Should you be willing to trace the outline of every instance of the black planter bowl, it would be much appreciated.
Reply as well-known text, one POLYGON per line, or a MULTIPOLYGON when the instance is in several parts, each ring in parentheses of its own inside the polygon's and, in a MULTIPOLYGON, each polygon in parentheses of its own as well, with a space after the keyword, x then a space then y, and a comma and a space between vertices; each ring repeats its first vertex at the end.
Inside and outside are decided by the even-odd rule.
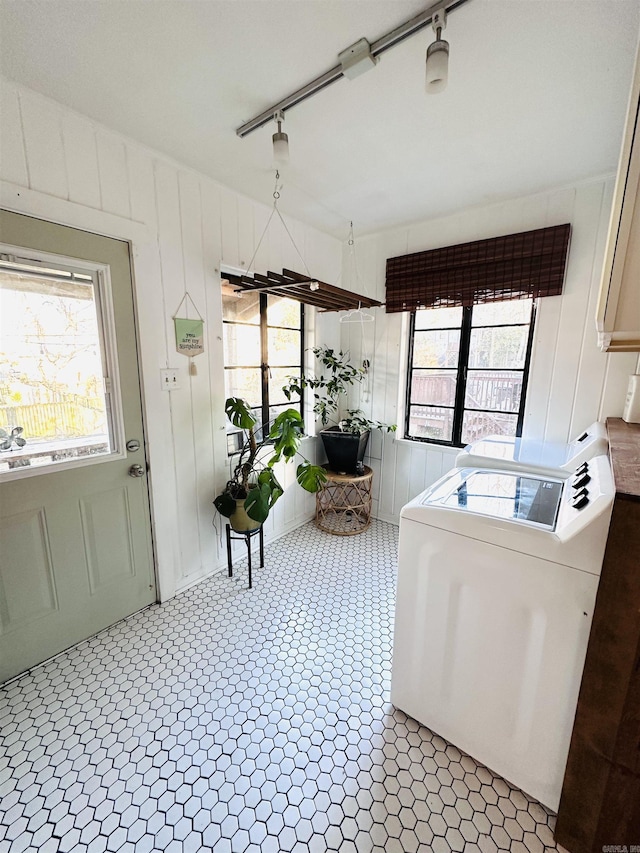
POLYGON ((320 434, 328 461, 328 466, 330 470, 336 473, 356 475, 358 463, 363 461, 370 434, 369 430, 360 434, 344 433, 337 426, 321 430, 320 434))

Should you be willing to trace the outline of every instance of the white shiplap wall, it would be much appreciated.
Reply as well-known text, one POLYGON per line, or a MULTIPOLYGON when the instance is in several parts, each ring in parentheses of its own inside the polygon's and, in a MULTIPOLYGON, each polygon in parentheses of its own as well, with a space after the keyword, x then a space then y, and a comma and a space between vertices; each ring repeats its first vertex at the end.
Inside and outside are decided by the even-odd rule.
MULTIPOLYGON (((220 535, 213 527, 212 499, 229 476, 224 427, 224 395, 221 305, 218 269, 221 261, 237 268, 248 262, 269 214, 269 206, 258 204, 25 88, 2 81, 0 111, 0 178, 2 182, 2 206, 8 209, 95 232, 132 241, 136 293, 160 586, 163 600, 220 566, 226 559, 220 535), (186 287, 205 319, 207 353, 197 358, 197 376, 189 376, 186 359, 175 352, 172 318, 186 287), (159 370, 164 367, 180 368, 182 388, 170 393, 161 390, 159 370)), ((319 278, 334 282, 340 273, 341 247, 337 240, 289 219, 288 225, 309 266, 319 278)), ((292 465, 282 475, 288 488, 265 526, 266 538, 273 538, 307 520, 313 513, 314 499, 295 485, 292 465)), ((254 265, 256 269, 298 267, 299 259, 280 225, 276 225, 265 240, 254 265)), ((323 335, 322 319, 311 316, 308 325, 323 335)), ((315 440, 309 439, 305 452, 315 455, 315 440)), ((325 335, 336 335, 328 319, 325 335)))
MULTIPOLYGON (((528 437, 566 442, 594 421, 621 415, 629 376, 637 370, 638 355, 631 353, 602 353, 597 347, 594 317, 611 206, 613 177, 606 177, 576 186, 481 208, 472 209, 443 219, 424 222, 358 239, 356 248, 357 272, 369 295, 384 301, 385 263, 388 257, 567 222, 573 225, 565 288, 562 296, 542 299, 539 303, 523 434, 528 437)), ((361 393, 362 407, 374 417, 389 422, 403 423, 403 393, 406 369, 406 315, 384 313, 384 309, 375 310, 376 322, 362 326, 343 324, 341 345, 359 358, 364 340, 364 355, 373 361, 369 384, 361 393)), ((375 515, 397 523, 401 507, 452 467, 457 450, 372 433, 368 464, 374 469, 375 515)), ((354 281, 356 268, 346 247, 343 263, 345 286, 354 281)))

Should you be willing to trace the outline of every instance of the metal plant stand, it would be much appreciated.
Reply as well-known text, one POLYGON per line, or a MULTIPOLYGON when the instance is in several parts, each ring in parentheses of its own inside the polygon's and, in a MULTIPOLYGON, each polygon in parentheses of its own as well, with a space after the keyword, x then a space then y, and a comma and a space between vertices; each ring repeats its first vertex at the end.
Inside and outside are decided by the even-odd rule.
POLYGON ((320 491, 316 493, 316 511, 315 522, 317 527, 325 532, 335 535, 347 536, 362 533, 370 526, 372 501, 372 486, 373 470, 365 465, 364 474, 358 475, 339 474, 328 469, 326 465, 327 481, 320 491))
POLYGON ((264 555, 263 524, 257 529, 251 531, 241 532, 234 531, 232 535, 232 529, 229 523, 226 523, 226 530, 227 558, 228 564, 228 576, 233 578, 233 570, 231 540, 245 541, 247 548, 248 570, 248 588, 252 589, 252 567, 251 544, 251 538, 256 535, 259 535, 260 560, 260 568, 264 567, 264 555))

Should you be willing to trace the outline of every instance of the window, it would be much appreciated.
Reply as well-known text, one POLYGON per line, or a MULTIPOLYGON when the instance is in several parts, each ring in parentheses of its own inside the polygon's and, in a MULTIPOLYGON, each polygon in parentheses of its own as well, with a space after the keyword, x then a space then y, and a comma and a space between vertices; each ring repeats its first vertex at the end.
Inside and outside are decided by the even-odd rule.
MULTIPOLYGON (((264 294, 248 293, 237 295, 223 294, 223 317, 225 373, 225 397, 237 396, 246 400, 253 410, 259 425, 264 428, 284 409, 294 407, 302 413, 303 399, 288 401, 281 390, 287 376, 300 375, 304 349, 304 306, 296 300, 264 294)), ((240 446, 242 434, 229 425, 228 453, 236 452, 240 446)))
POLYGON ((0 453, 0 472, 11 472, 107 455, 115 451, 114 421, 117 404, 112 392, 109 341, 104 339, 110 328, 103 314, 104 302, 108 297, 95 270, 51 261, 3 256, 0 268, 0 453))
POLYGON ((419 310, 412 313, 406 403, 405 434, 407 438, 458 446, 462 446, 490 434, 516 436, 521 434, 533 329, 534 308, 533 299, 479 304, 472 306, 419 310))

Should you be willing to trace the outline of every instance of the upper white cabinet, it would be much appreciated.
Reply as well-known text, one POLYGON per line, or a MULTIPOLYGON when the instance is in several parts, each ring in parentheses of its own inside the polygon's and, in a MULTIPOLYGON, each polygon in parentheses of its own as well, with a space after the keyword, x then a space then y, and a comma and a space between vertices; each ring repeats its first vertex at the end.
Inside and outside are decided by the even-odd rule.
POLYGON ((596 319, 599 346, 604 351, 640 351, 640 99, 640 49, 636 63, 619 167, 614 195, 611 221, 596 319))

